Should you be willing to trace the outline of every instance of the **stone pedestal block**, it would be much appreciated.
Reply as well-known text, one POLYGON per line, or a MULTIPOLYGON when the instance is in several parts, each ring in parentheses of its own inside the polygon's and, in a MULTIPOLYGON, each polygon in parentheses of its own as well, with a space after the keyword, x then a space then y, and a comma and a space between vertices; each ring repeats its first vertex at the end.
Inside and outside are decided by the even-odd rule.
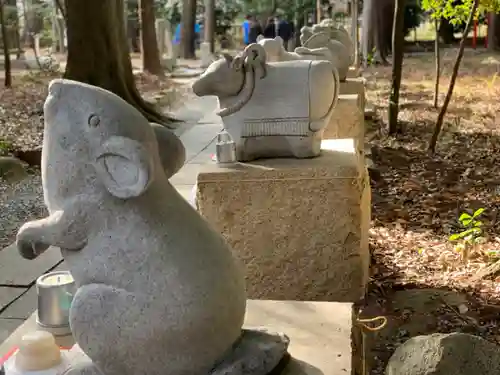
POLYGON ((355 68, 354 66, 351 66, 348 71, 347 76, 348 79, 353 78, 359 78, 361 75, 359 68, 355 68))
POLYGON ((356 94, 360 96, 361 103, 361 107, 364 112, 366 106, 365 91, 365 80, 362 76, 357 78, 349 78, 342 82, 340 82, 340 86, 339 95, 349 95, 356 94))
POLYGON ((341 139, 352 138, 357 140, 359 147, 363 147, 365 131, 364 126, 364 114, 363 114, 361 97, 355 93, 351 95, 340 95, 336 107, 328 125, 323 134, 323 139, 341 139))
MULTIPOLYGON (((288 375, 323 375, 352 374, 360 360, 359 346, 354 339, 358 331, 357 327, 354 322, 353 306, 349 303, 320 302, 278 301, 268 301, 248 300, 244 328, 264 327, 274 332, 284 332, 290 339, 289 353, 293 358, 282 373, 288 375)), ((40 330, 35 321, 36 312, 23 324, 4 342, 0 344, 0 358, 11 352, 13 348, 19 346, 23 335, 40 330)), ((63 337, 56 337, 57 344, 70 349, 74 344, 74 338, 70 335, 63 337)), ((85 358, 77 353, 66 353, 67 358, 74 364, 85 358)))
POLYGON ((214 60, 213 56, 210 50, 210 43, 206 42, 201 42, 200 47, 201 67, 205 68, 209 66, 214 60))
POLYGON ((271 159, 255 161, 251 163, 237 163, 223 167, 213 164, 203 165, 197 181, 197 203, 199 211, 225 238, 246 267, 248 298, 259 299, 331 301, 347 302, 356 301, 363 296, 368 278, 369 259, 368 242, 368 233, 370 218, 370 193, 369 180, 364 160, 354 139, 323 141, 321 157, 309 159, 271 159))
POLYGON ((156 35, 157 39, 158 50, 160 58, 161 59, 166 52, 166 21, 162 19, 157 19, 155 22, 156 35))

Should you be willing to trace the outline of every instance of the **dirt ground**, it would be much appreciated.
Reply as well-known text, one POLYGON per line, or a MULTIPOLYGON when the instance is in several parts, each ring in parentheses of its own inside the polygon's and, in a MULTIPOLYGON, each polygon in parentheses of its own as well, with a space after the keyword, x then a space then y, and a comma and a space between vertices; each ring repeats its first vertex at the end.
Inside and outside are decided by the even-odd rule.
MULTIPOLYGON (((426 151, 438 112, 432 105, 434 85, 434 67, 433 54, 421 54, 405 57, 401 96, 400 122, 402 131, 395 136, 387 136, 387 103, 390 87, 390 67, 371 67, 364 73, 368 80, 367 94, 369 102, 375 105, 377 116, 368 125, 368 137, 375 166, 372 181, 372 221, 370 244, 372 259, 372 273, 368 296, 361 307, 361 317, 385 316, 389 320, 387 326, 378 332, 366 332, 367 364, 371 374, 383 374, 386 363, 397 345, 413 336, 438 332, 464 332, 479 335, 500 345, 500 269, 499 264, 500 226, 497 217, 500 206, 500 161, 499 104, 500 83, 497 79, 500 67, 500 56, 467 50, 435 156, 426 151), (471 213, 479 208, 485 208, 482 217, 484 242, 473 249, 469 258, 465 260, 449 239, 449 235, 462 231, 457 220, 462 213, 471 213)), ((444 50, 440 98, 442 104, 447 88, 456 49, 444 50)))

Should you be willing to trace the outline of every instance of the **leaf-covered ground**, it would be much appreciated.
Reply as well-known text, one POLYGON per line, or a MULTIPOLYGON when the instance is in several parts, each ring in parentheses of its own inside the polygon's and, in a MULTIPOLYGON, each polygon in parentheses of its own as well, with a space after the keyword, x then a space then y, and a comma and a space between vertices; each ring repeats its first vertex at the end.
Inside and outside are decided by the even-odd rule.
MULTIPOLYGON (((370 246, 372 257, 372 282, 364 310, 367 316, 381 314, 389 317, 389 324, 384 333, 372 334, 374 358, 372 374, 380 374, 395 345, 413 335, 435 332, 464 331, 480 335, 500 343, 499 323, 500 319, 500 253, 500 127, 500 82, 498 78, 500 62, 494 55, 467 51, 462 65, 436 153, 432 156, 427 150, 438 111, 433 108, 434 76, 434 62, 432 53, 405 57, 399 117, 403 132, 395 136, 387 136, 387 101, 390 89, 391 67, 373 67, 364 72, 368 80, 367 94, 369 102, 375 105, 377 116, 369 125, 368 135, 375 171, 372 186, 372 222, 370 246), (474 248, 466 261, 449 238, 451 234, 464 231, 457 220, 462 213, 471 213, 480 208, 485 208, 484 214, 480 216, 485 241, 474 248), (406 308, 397 302, 397 293, 409 293, 413 296, 398 300, 406 303, 417 295, 423 301, 414 308, 406 308), (441 293, 454 293, 461 302, 449 304, 441 293), (412 322, 419 325, 418 329, 408 329, 407 325, 412 322), (425 317, 419 320, 419 314, 425 317)), ((440 103, 444 101, 456 49, 444 50, 444 62, 442 71, 440 103)))
MULTIPOLYGON (((30 73, 21 69, 16 69, 12 88, 6 89, 0 85, 0 155, 13 153, 19 156, 18 151, 27 151, 21 159, 27 162, 39 160, 39 152, 29 152, 38 148, 42 145, 43 123, 43 103, 45 99, 48 82, 60 75, 53 73, 30 73)), ((20 225, 29 220, 38 218, 46 214, 38 169, 31 169, 32 175, 29 179, 12 184, 0 179, 0 249, 10 244, 15 238, 16 233, 20 225)), ((136 74, 136 85, 144 98, 156 103, 158 107, 173 111, 181 104, 181 98, 186 97, 186 87, 165 79, 159 79, 143 74, 136 74)))
MULTIPOLYGON (((3 87, 3 76, 0 85, 0 142, 6 142, 2 145, 24 150, 35 148, 41 144, 43 129, 43 105, 47 92, 47 87, 50 80, 61 75, 56 73, 42 73, 16 72, 12 88, 8 89, 3 87)), ((182 89, 167 79, 161 79, 145 74, 135 74, 136 82, 140 92, 147 99, 169 109, 173 109, 182 95, 182 89)))

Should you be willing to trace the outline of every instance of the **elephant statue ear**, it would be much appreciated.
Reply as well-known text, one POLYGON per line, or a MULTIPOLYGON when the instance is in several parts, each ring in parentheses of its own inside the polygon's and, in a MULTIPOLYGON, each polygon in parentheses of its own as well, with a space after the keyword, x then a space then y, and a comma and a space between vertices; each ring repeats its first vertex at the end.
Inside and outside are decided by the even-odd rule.
POLYGON ((97 154, 94 164, 98 177, 110 194, 118 198, 127 199, 140 196, 146 191, 152 180, 153 176, 153 161, 145 147, 138 142, 129 138, 118 136, 112 136, 102 145, 97 154))
POLYGON ((283 43, 283 39, 279 36, 277 36, 273 39, 276 39, 274 40, 280 43, 283 43))

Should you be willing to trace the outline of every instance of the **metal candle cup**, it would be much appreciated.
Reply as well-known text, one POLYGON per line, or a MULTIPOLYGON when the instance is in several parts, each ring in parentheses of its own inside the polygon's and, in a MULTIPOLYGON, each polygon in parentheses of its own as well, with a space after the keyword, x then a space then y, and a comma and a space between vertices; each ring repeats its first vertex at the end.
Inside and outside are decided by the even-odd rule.
POLYGON ((37 324, 42 328, 52 333, 57 336, 66 335, 71 333, 69 326, 69 311, 73 297, 76 291, 76 286, 73 278, 69 272, 65 271, 58 271, 48 273, 39 277, 36 282, 38 298, 37 324))

